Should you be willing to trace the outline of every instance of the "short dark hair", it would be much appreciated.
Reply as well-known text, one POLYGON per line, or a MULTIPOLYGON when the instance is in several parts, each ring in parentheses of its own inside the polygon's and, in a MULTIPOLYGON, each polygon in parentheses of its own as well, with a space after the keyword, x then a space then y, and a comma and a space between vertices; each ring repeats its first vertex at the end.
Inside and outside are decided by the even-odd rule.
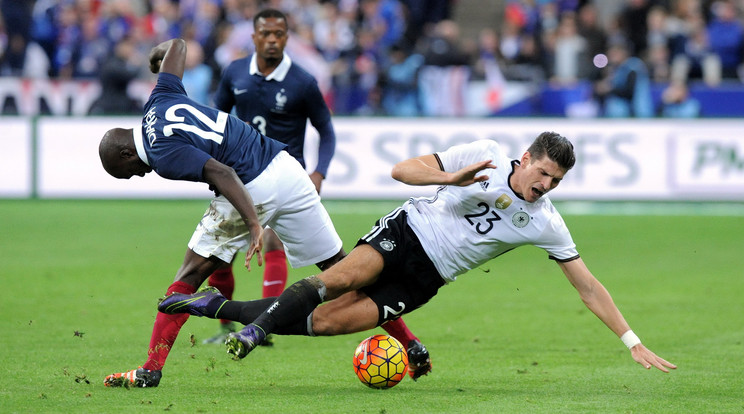
POLYGON ((288 27, 288 23, 286 15, 282 11, 275 9, 269 8, 262 10, 254 16, 253 20, 254 30, 257 26, 258 20, 264 18, 264 19, 269 18, 276 18, 284 20, 285 23, 288 27))
POLYGON ((557 133, 553 132, 543 132, 534 141, 527 150, 536 161, 547 155, 549 159, 555 162, 562 168, 568 171, 575 165, 575 159, 574 148, 572 144, 569 140, 557 133))

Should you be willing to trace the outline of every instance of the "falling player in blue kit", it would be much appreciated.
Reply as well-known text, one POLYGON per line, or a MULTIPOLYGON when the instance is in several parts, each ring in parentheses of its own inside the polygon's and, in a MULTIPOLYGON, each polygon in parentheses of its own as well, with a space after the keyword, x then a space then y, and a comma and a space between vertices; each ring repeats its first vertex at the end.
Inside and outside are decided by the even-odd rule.
MULTIPOLYGON (((345 256, 342 244, 310 178, 300 164, 285 151, 286 145, 267 137, 237 118, 216 109, 196 103, 187 97, 182 82, 187 43, 180 39, 172 39, 157 46, 150 52, 150 70, 159 74, 157 83, 145 107, 141 126, 131 129, 115 128, 106 132, 99 145, 99 154, 104 169, 113 177, 127 179, 154 171, 164 178, 207 183, 216 194, 189 241, 184 261, 166 293, 192 294, 216 268, 232 261, 238 250, 247 248, 245 264, 248 269, 251 258, 255 255, 259 266, 263 263, 261 252, 263 228, 268 225, 274 228, 286 247, 290 263, 295 267, 313 264, 324 270, 345 256)), ((103 381, 106 386, 119 386, 130 383, 140 387, 154 387, 159 384, 166 359, 179 331, 189 315, 169 315, 158 313, 152 332, 147 360, 140 368, 110 375, 103 381)), ((275 298, 263 299, 267 308, 275 298)))
POLYGON ((161 300, 158 310, 169 313, 186 312, 194 315, 239 320, 247 325, 243 330, 229 335, 226 348, 237 358, 244 358, 269 333, 303 335, 340 335, 367 330, 412 311, 427 303, 443 285, 455 281, 458 276, 522 245, 533 245, 545 250, 575 288, 584 303, 630 350, 633 359, 647 369, 654 367, 666 372, 677 367, 646 348, 633 332, 607 291, 585 265, 562 218, 546 194, 556 188, 575 163, 573 144, 555 132, 544 132, 538 136, 519 160, 508 157, 494 140, 482 140, 452 147, 444 151, 405 160, 395 165, 392 172, 393 178, 409 185, 440 185, 435 196, 413 198, 379 220, 368 234, 362 237, 346 258, 318 275, 308 277, 288 287, 268 309, 253 302, 228 301, 216 291, 205 291, 190 295, 170 295, 161 300))

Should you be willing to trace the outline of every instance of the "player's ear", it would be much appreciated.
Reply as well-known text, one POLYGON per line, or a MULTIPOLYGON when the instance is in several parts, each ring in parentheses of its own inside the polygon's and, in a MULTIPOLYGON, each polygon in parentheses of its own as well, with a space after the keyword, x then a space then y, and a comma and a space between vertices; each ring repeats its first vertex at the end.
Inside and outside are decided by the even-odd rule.
POLYGON ((130 150, 132 149, 126 148, 122 148, 119 152, 119 157, 122 159, 128 159, 135 155, 133 151, 130 150))
POLYGON ((527 166, 529 163, 531 159, 531 155, 529 151, 525 151, 525 152, 522 157, 521 162, 521 163, 523 166, 527 166))

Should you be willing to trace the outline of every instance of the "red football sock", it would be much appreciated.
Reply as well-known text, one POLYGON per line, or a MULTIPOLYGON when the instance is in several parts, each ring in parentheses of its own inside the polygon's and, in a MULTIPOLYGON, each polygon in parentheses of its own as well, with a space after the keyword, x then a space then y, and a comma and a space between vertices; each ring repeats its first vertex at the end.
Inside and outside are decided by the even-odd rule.
MULTIPOLYGON (((170 315, 158 312, 155 321, 148 352, 148 359, 142 367, 149 370, 161 370, 182 326, 188 318, 190 314, 178 314, 170 315)), ((177 281, 170 285, 166 294, 175 293, 179 293, 190 294, 195 292, 196 288, 184 282, 177 281)))
POLYGON ((280 296, 284 290, 286 285, 288 272, 285 252, 282 250, 275 250, 264 253, 264 269, 263 294, 263 298, 280 296))
MULTIPOLYGON (((208 285, 215 287, 229 300, 232 300, 235 287, 235 281, 232 266, 220 268, 211 274, 208 280, 208 285)), ((223 325, 232 321, 221 319, 220 321, 223 325)))
POLYGON ((406 349, 408 348, 408 343, 412 340, 419 340, 409 329, 404 322, 402 318, 398 318, 398 319, 387 322, 380 326, 386 331, 386 332, 401 342, 406 349))

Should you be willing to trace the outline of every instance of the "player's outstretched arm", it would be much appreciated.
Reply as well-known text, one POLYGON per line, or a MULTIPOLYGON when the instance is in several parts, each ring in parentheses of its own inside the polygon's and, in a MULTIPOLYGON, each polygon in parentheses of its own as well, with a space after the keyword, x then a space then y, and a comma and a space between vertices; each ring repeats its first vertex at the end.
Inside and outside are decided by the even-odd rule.
POLYGON ((185 66, 186 50, 187 50, 186 43, 183 39, 172 39, 161 43, 153 48, 150 52, 149 57, 149 67, 152 73, 170 73, 175 75, 182 79, 185 66))
POLYGON ((448 172, 442 171, 438 161, 434 155, 430 154, 413 158, 400 162, 394 166, 391 175, 395 180, 411 185, 448 185, 465 186, 488 179, 487 175, 475 176, 480 172, 489 168, 493 169, 498 168, 488 160, 469 165, 455 172, 448 172))
POLYGON ((558 262, 565 275, 576 289, 585 305, 621 339, 631 351, 633 359, 647 369, 653 366, 664 372, 669 372, 668 368, 675 369, 675 365, 659 357, 643 345, 638 338, 632 331, 606 289, 590 272, 581 258, 566 262, 558 262))

